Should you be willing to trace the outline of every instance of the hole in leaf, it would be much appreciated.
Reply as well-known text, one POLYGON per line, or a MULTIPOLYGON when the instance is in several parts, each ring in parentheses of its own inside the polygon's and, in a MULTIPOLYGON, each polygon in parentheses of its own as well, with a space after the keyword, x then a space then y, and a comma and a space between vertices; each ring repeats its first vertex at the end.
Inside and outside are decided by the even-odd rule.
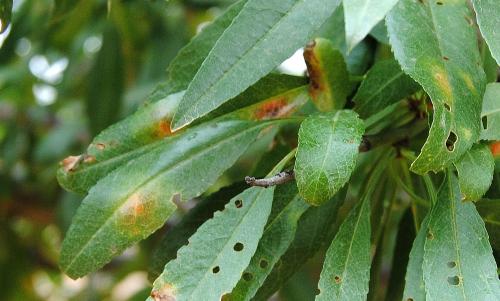
POLYGON ((235 203, 236 208, 240 208, 244 205, 243 204, 242 200, 236 200, 235 203))
POLYGON ((449 151, 452 152, 454 150, 455 144, 456 143, 458 138, 454 132, 450 132, 450 133, 446 142, 446 146, 449 151))
POLYGON ((446 62, 447 61, 450 59, 446 56, 443 56, 443 58, 446 62))
POLYGON ((448 277, 447 281, 448 281, 449 284, 454 285, 455 285, 455 286, 460 284, 460 278, 457 276, 451 276, 453 277, 448 277))
POLYGON ((339 284, 339 282, 340 284, 342 280, 340 276, 335 276, 334 279, 335 283, 339 284))
POLYGON ((234 250, 238 252, 243 250, 244 246, 242 243, 239 242, 235 244, 233 248, 234 250))
POLYGON ((456 262, 455 261, 451 261, 447 263, 447 265, 449 268, 453 268, 456 267, 456 262))
POLYGON ((439 1, 437 1, 436 4, 439 5, 443 5, 443 2, 439 1))
POLYGON ((253 278, 253 274, 249 273, 250 272, 245 272, 243 275, 243 279, 246 281, 251 281, 253 278))
POLYGON ((222 301, 226 301, 231 300, 231 294, 229 293, 227 293, 223 295, 220 300, 222 301))
POLYGON ((435 238, 434 237, 433 233, 429 230, 427 234, 427 239, 431 240, 435 238))
POLYGON ((263 259, 262 259, 259 264, 260 267, 264 269, 268 266, 268 261, 263 259))
POLYGON ((414 299, 412 298, 408 298, 407 301, 414 301, 414 299))
POLYGON ((215 266, 212 270, 213 274, 215 274, 219 273, 220 269, 220 267, 219 266, 215 266))
POLYGON ((483 129, 485 129, 486 131, 487 127, 487 116, 483 116, 482 119, 482 121, 483 129))
POLYGON ((449 104, 445 103, 444 102, 444 106, 447 111, 451 112, 451 108, 449 104))

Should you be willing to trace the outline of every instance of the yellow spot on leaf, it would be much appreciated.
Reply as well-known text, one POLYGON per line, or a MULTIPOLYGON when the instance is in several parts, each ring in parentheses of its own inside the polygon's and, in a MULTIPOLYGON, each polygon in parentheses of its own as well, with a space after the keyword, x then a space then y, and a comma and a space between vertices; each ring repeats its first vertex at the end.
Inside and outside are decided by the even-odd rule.
POLYGON ((467 87, 472 93, 477 94, 477 91, 475 86, 471 78, 468 74, 464 72, 460 72, 460 75, 464 81, 467 87))
POLYGON ((451 108, 451 106, 453 102, 453 98, 452 89, 447 75, 443 67, 435 65, 433 68, 433 76, 444 97, 444 102, 448 104, 451 108))

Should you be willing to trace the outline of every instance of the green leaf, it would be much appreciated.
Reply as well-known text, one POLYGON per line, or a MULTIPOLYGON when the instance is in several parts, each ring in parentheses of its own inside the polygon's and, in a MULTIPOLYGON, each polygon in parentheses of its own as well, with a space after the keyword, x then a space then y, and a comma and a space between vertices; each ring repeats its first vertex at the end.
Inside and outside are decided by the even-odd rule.
MULTIPOLYGON (((86 153, 80 156, 72 156, 63 161, 63 165, 58 171, 58 181, 65 189, 79 193, 84 194, 102 178, 110 172, 123 164, 148 152, 170 136, 175 135, 170 130, 170 122, 184 92, 179 92, 165 97, 160 93, 153 95, 153 99, 127 118, 111 126, 99 134, 88 147, 86 153)), ((307 93, 304 88, 299 88, 305 84, 304 79, 292 76, 271 74, 262 79, 237 97, 219 108, 200 121, 206 121, 239 109, 234 115, 246 120, 260 120, 286 117, 292 114, 307 101, 307 93)))
POLYGON ((1 0, 0 3, 0 34, 4 32, 10 24, 12 11, 13 1, 14 0, 1 0))
POLYGON ((97 56, 96 60, 92 69, 89 74, 89 84, 87 89, 86 102, 86 106, 91 131, 92 135, 96 135, 109 125, 117 121, 120 112, 124 87, 125 74, 123 66, 124 62, 121 43, 120 36, 116 28, 111 25, 107 25, 103 34, 103 45, 97 56))
POLYGON ((498 199, 495 200, 491 199, 482 199, 475 204, 478 211, 484 220, 485 224, 492 246, 496 251, 500 251, 500 200, 498 199))
POLYGON ((422 222, 421 227, 415 239, 410 253, 409 258, 405 280, 406 283, 403 296, 403 300, 425 301, 425 285, 423 275, 423 271, 422 267, 424 256, 424 245, 426 236, 428 232, 428 226, 429 216, 427 215, 422 222))
POLYGON ((346 189, 343 189, 321 207, 311 207, 300 218, 295 237, 289 248, 286 252, 275 265, 272 271, 257 292, 253 300, 267 300, 293 276, 307 261, 310 258, 328 244, 329 244, 337 229, 335 223, 338 211, 344 200, 346 195, 346 189))
POLYGON ((182 49, 178 53, 167 69, 167 83, 157 89, 163 93, 170 94, 187 89, 188 85, 192 81, 198 70, 207 56, 227 27, 231 24, 233 20, 240 12, 247 0, 240 0, 230 7, 220 16, 205 28, 197 35, 182 49))
POLYGON ((150 276, 154 281, 162 272, 166 263, 175 258, 178 250, 183 246, 188 244, 188 240, 204 222, 213 217, 214 211, 222 210, 228 201, 247 187, 247 184, 241 182, 226 188, 224 188, 201 201, 184 216, 180 222, 171 229, 168 230, 159 243, 152 255, 149 268, 150 276))
POLYGON ((301 195, 307 202, 313 205, 320 205, 332 197, 348 180, 355 166, 359 147, 364 130, 364 124, 353 111, 343 110, 327 114, 311 116, 304 120, 299 131, 298 149, 294 168, 298 188, 301 195))
POLYGON ((438 194, 438 200, 434 208, 430 212, 428 228, 424 246, 424 252, 423 271, 427 300, 500 300, 500 284, 497 273, 495 260, 492 253, 484 223, 477 211, 473 203, 466 203, 461 201, 458 183, 455 177, 450 171, 438 194))
POLYGON ((319 287, 320 293, 315 300, 365 300, 368 292, 368 286, 370 275, 370 267, 371 263, 370 252, 370 234, 371 230, 370 221, 370 204, 369 197, 365 197, 361 201, 348 215, 339 230, 327 252, 319 282, 319 287))
POLYGON ((313 102, 320 111, 325 112, 331 111, 335 109, 342 109, 345 105, 350 88, 349 77, 342 53, 338 50, 334 48, 333 43, 326 39, 318 38, 306 46, 304 52, 304 56, 310 79, 310 87, 309 91, 313 102))
POLYGON ((475 201, 481 198, 488 190, 492 183, 495 164, 493 156, 488 145, 484 144, 476 144, 467 152, 464 155, 460 160, 454 163, 457 169, 459 178, 459 185, 462 197, 464 200, 475 201))
POLYGON ((322 24, 333 12, 339 4, 339 0, 326 1, 320 0, 287 0, 283 1, 249 0, 238 15, 224 32, 206 58, 190 85, 174 117, 172 128, 177 129, 208 113, 240 93, 276 67, 307 41, 312 33, 319 28, 322 24), (298 21, 302 26, 296 26, 298 21))
POLYGON ((294 239, 299 219, 302 215, 309 207, 299 195, 295 183, 290 183, 276 188, 273 204, 273 208, 270 217, 256 251, 244 273, 242 278, 233 290, 228 300, 250 300, 261 286, 273 269, 275 265, 288 248, 294 239))
POLYGON ((481 116, 483 120, 483 130, 481 134, 481 139, 486 140, 500 140, 500 83, 491 83, 487 85, 485 94, 484 95, 482 111, 481 116))
POLYGON ((385 16, 397 2, 399 0, 344 0, 343 3, 345 16, 346 30, 346 38, 348 49, 350 52, 359 42, 365 38, 368 34, 385 16))
POLYGON ((243 271, 250 261, 264 230, 267 219, 271 211, 273 200, 274 187, 268 188, 253 187, 246 190, 231 200, 222 212, 217 212, 212 219, 203 224, 189 240, 189 244, 179 250, 177 258, 166 265, 163 273, 154 283, 151 299, 156 301, 173 299, 178 301, 187 300, 196 300, 219 301, 225 293, 229 293, 239 280, 243 271))
POLYGON ((374 26, 370 33, 371 36, 375 38, 378 42, 383 44, 390 45, 387 29, 385 22, 385 19, 384 19, 374 26))
POLYGON ((402 71, 397 61, 390 59, 378 61, 367 74, 356 93, 353 100, 356 104, 354 110, 359 113, 362 118, 366 118, 379 112, 402 99, 413 94, 419 90, 420 86, 412 79, 402 71))
POLYGON ((229 119, 216 121, 188 130, 181 135, 173 137, 160 143, 146 154, 128 162, 101 180, 90 190, 88 195, 83 201, 64 240, 61 253, 60 264, 63 271, 73 278, 80 277, 100 267, 132 244, 148 236, 162 225, 175 209, 173 198, 189 199, 199 195, 215 182, 222 172, 231 166, 263 129, 274 122, 255 122, 229 119))
POLYGON ((481 101, 485 85, 485 76, 481 66, 481 61, 476 40, 476 32, 466 19, 472 17, 465 0, 449 1, 424 1, 400 0, 386 18, 390 40, 395 56, 404 71, 417 81, 430 96, 433 104, 433 122, 427 139, 419 155, 410 168, 415 172, 421 174, 431 171, 439 171, 458 159, 479 139, 481 101))
POLYGON ((500 22, 500 2, 496 0, 472 0, 472 2, 476 15, 477 20, 480 30, 490 49, 493 57, 494 57, 496 61, 500 66, 500 32, 498 29, 500 22))

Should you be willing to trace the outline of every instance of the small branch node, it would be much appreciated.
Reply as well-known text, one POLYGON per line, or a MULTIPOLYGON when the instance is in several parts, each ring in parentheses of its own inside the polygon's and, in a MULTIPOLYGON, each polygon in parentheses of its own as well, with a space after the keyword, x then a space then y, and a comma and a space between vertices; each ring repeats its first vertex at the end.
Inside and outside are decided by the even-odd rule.
POLYGON ((267 188, 267 187, 279 185, 284 184, 295 179, 294 173, 292 169, 291 171, 285 171, 281 172, 274 176, 269 178, 260 179, 256 179, 255 177, 246 176, 245 179, 246 183, 251 186, 255 186, 267 188))

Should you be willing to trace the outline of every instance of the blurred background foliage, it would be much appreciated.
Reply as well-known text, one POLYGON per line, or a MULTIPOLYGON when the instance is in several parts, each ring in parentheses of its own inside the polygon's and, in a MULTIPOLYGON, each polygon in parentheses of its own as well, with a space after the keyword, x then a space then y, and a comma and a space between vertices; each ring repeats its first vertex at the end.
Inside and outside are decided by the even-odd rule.
POLYGON ((144 300, 150 290, 147 271, 155 237, 129 250, 102 270, 74 282, 58 270, 57 259, 62 238, 82 197, 62 190, 56 181, 55 174, 60 160, 68 155, 82 153, 93 136, 104 128, 134 111, 148 96, 158 83, 165 79, 167 66, 179 49, 207 23, 219 15, 233 0, 78 0, 13 0, 12 22, 0 36, 0 300, 144 300))

